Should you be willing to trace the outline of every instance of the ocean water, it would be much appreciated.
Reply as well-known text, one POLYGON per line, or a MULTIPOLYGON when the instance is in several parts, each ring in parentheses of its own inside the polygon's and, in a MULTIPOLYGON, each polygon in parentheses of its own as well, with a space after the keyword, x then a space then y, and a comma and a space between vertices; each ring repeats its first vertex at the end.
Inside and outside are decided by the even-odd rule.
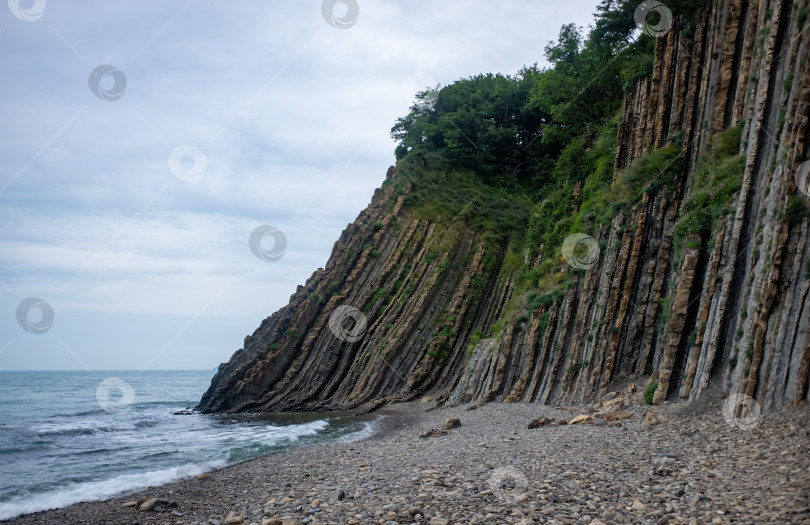
POLYGON ((119 371, 101 372, 0 372, 0 520, 25 513, 65 506, 77 502, 109 497, 140 488, 200 474, 208 470, 291 447, 309 445, 337 440, 355 440, 370 435, 374 426, 373 419, 343 415, 307 414, 270 416, 174 414, 195 405, 210 383, 214 371, 119 371))

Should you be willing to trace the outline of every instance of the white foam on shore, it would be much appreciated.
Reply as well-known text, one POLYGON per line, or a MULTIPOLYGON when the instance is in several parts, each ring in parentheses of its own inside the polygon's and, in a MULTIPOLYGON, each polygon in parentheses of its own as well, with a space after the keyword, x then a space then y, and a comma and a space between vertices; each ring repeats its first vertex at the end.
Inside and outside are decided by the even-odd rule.
POLYGON ((0 519, 7 519, 23 514, 67 506, 79 502, 90 501, 112 497, 129 490, 172 482, 187 477, 199 474, 225 465, 224 461, 193 463, 146 473, 123 475, 107 480, 72 484, 62 489, 39 493, 33 493, 15 498, 8 502, 0 504, 0 519))
MULTIPOLYGON (((37 492, 27 491, 5 502, 0 502, 0 520, 8 519, 24 514, 63 507, 78 503, 115 497, 125 492, 132 491, 146 487, 164 484, 201 474, 229 464, 225 459, 210 461, 190 462, 174 467, 153 471, 134 474, 127 474, 104 480, 69 484, 49 491, 37 492)), ((308 423, 283 427, 267 426, 258 426, 240 428, 241 441, 230 445, 267 444, 295 443, 302 437, 316 435, 331 425, 327 420, 317 420, 308 423)), ((378 420, 363 423, 363 428, 329 441, 347 442, 359 441, 376 433, 379 428, 378 420)), ((207 436, 196 436, 197 440, 208 438, 214 442, 222 438, 222 433, 217 432, 207 436)))
POLYGON ((380 419, 376 419, 372 421, 364 423, 364 428, 343 436, 337 439, 336 442, 343 443, 351 443, 363 440, 373 435, 378 432, 380 419))
MULTIPOLYGON (((135 474, 128 474, 105 480, 70 484, 53 490, 41 492, 27 492, 4 502, 0 502, 0 520, 6 519, 29 513, 68 506, 76 503, 109 498, 131 490, 168 483, 181 479, 197 475, 229 464, 225 459, 212 461, 194 462, 170 468, 135 474)), ((304 424, 284 427, 264 426, 243 427, 239 430, 245 442, 232 443, 231 446, 247 445, 253 443, 275 445, 285 442, 297 442, 301 437, 315 435, 330 425, 323 419, 304 424)), ((215 441, 223 438, 224 433, 216 432, 209 437, 215 441)))

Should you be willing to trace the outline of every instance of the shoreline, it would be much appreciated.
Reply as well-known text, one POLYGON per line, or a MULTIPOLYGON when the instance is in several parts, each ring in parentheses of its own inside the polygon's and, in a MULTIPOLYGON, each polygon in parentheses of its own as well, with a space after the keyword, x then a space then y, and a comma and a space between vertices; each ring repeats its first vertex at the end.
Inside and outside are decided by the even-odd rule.
POLYGON ((64 523, 215 524, 372 523, 567 523, 691 523, 757 523, 772 519, 781 523, 810 523, 810 459, 806 453, 810 438, 810 411, 807 406, 765 414, 751 430, 741 430, 726 423, 717 404, 707 406, 698 414, 688 412, 689 405, 676 404, 647 407, 635 402, 625 408, 630 418, 619 421, 594 420, 594 424, 548 425, 528 430, 528 423, 537 418, 570 419, 587 412, 583 407, 556 408, 542 405, 488 403, 471 412, 466 406, 426 410, 430 405, 416 401, 380 408, 374 434, 359 441, 327 443, 293 448, 223 467, 199 476, 138 490, 117 497, 19 516, 3 522, 15 524, 64 523), (124 503, 141 498, 160 498, 177 504, 158 512, 121 507, 124 503), (662 416, 662 422, 647 430, 639 428, 648 410, 662 416), (461 426, 441 433, 446 418, 460 419, 461 426), (439 431, 435 437, 420 437, 431 429, 439 431))

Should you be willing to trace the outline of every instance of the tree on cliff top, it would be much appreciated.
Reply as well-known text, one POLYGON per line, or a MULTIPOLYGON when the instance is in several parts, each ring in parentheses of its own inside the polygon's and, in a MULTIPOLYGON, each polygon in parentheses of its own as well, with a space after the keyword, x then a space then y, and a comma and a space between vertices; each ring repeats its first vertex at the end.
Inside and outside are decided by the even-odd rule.
POLYGON ((476 174, 489 186, 521 190, 533 196, 552 181, 552 172, 562 152, 571 142, 604 124, 620 106, 625 82, 647 73, 651 52, 651 39, 630 40, 634 27, 633 14, 628 1, 604 0, 598 7, 596 23, 585 40, 581 29, 573 24, 563 26, 556 40, 545 47, 545 56, 552 67, 540 69, 536 65, 525 67, 514 76, 486 74, 462 79, 435 92, 431 90, 419 94, 408 115, 398 119, 391 131, 392 136, 398 143, 396 154, 398 161, 412 154, 435 154, 444 159, 443 164, 476 174))

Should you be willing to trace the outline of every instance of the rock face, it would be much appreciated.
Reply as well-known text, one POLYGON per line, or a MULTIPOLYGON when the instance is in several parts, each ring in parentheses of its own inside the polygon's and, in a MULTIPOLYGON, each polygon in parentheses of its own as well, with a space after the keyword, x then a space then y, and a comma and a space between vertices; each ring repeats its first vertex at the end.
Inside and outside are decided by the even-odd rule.
POLYGON ((626 379, 656 374, 659 382, 652 401, 695 399, 709 391, 752 395, 763 408, 810 400, 808 377, 810 366, 810 221, 786 212, 790 200, 810 201, 797 187, 795 172, 810 156, 810 33, 807 29, 806 2, 715 0, 689 31, 674 29, 656 40, 654 73, 627 91, 614 166, 619 170, 678 135, 688 165, 667 191, 650 191, 598 235, 604 253, 562 297, 533 311, 508 312, 505 307, 515 293, 514 278, 504 270, 506 247, 465 229, 457 220, 442 225, 416 219, 403 209, 404 195, 395 195, 392 188, 398 171, 392 167, 367 208, 342 232, 325 267, 316 271, 282 309, 265 319, 227 363, 222 364, 198 406, 202 411, 373 409, 385 403, 416 399, 429 394, 438 405, 476 404, 497 400, 511 402, 592 402, 626 379), (686 201, 696 193, 695 168, 714 134, 742 123, 742 136, 737 152, 744 155, 741 189, 707 238, 687 238, 678 250, 673 235, 686 201), (491 339, 472 338, 476 329, 490 335, 497 319, 507 320, 491 339))

